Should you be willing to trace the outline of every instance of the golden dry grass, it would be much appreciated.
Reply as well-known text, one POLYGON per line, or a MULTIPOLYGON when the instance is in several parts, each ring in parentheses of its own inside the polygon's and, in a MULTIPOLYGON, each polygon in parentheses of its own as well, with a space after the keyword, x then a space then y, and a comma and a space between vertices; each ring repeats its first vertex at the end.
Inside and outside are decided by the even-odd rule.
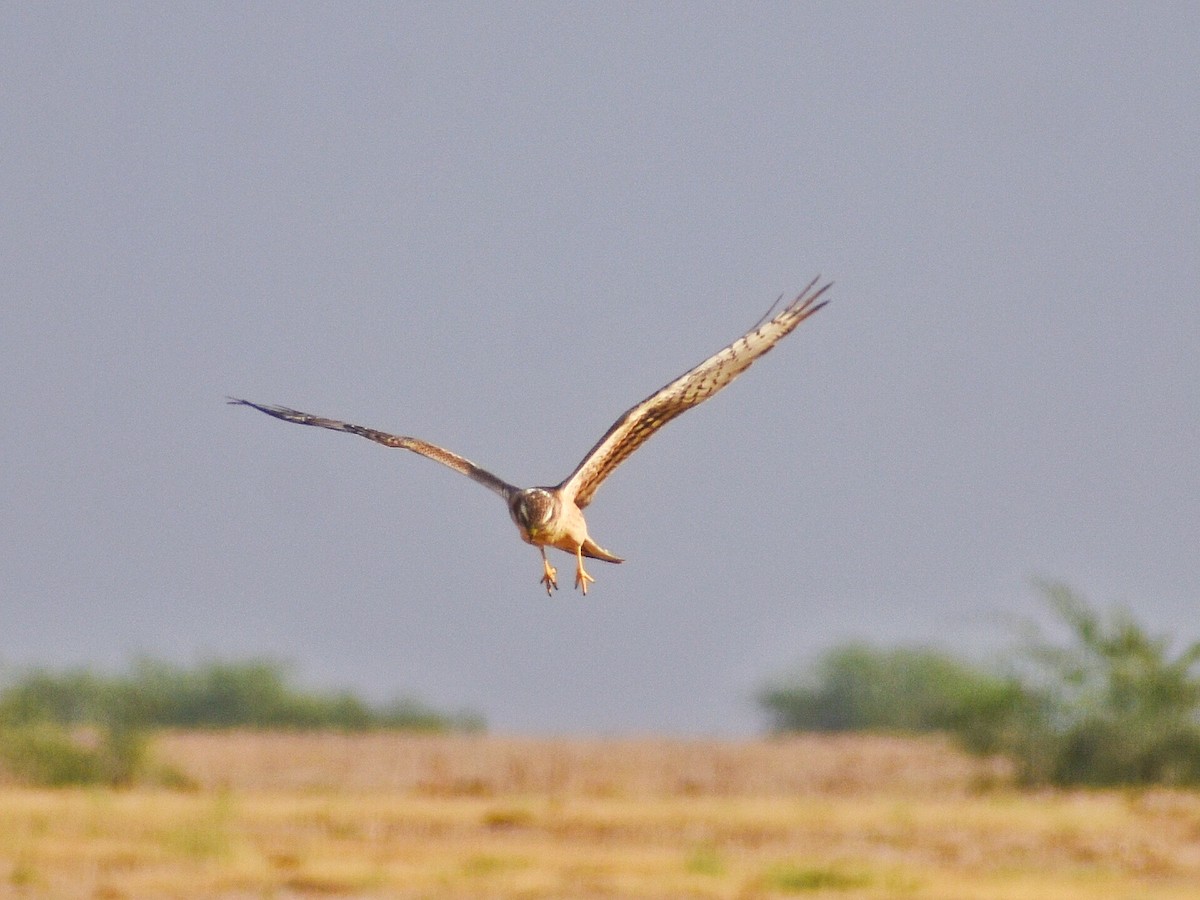
POLYGON ((1016 792, 1002 767, 966 758, 941 740, 864 737, 741 742, 646 740, 545 740, 481 736, 178 734, 159 739, 158 755, 194 779, 194 790, 137 789, 128 791, 0 789, 0 897, 485 897, 489 898, 624 897, 760 898, 806 896, 858 898, 1192 898, 1200 884, 1200 795, 1177 792, 1016 792))

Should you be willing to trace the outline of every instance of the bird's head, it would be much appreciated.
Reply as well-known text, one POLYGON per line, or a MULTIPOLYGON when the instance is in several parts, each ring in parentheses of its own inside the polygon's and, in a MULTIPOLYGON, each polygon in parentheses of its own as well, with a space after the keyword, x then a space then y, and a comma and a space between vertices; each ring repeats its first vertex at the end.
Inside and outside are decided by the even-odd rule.
POLYGON ((558 501, 551 492, 543 488, 531 488, 519 492, 514 498, 510 507, 510 513, 514 521, 524 534, 536 539, 555 516, 559 505, 558 501))

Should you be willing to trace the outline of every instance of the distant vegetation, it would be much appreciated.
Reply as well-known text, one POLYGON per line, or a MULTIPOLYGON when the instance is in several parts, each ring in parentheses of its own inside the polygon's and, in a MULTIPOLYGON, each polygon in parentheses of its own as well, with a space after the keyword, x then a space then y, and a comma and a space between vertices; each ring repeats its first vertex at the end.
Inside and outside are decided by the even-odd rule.
MULTIPOLYGON (((937 650, 844 645, 830 650, 806 673, 768 683, 758 698, 775 731, 835 731, 949 732, 972 753, 1008 755, 1022 784, 1098 785, 1200 785, 1200 640, 1176 652, 1167 638, 1152 636, 1125 609, 1101 614, 1062 584, 1047 583, 1040 586, 1057 622, 1057 640, 1032 627, 1002 666, 988 668, 937 650)), ((288 667, 273 661, 209 662, 190 668, 144 659, 122 675, 106 675, 87 670, 19 672, 0 687, 0 775, 25 782, 50 785, 149 781, 183 783, 182 776, 154 765, 148 754, 148 736, 154 729, 412 729, 440 731, 483 729, 480 715, 442 712, 407 698, 375 706, 350 693, 307 690, 296 685, 288 667)))
POLYGON ((949 731, 974 753, 1004 753, 1013 759, 1020 779, 1028 784, 1089 785, 1200 784, 1200 641, 1171 656, 1169 640, 1151 636, 1124 610, 1102 615, 1062 584, 1042 584, 1046 601, 1067 633, 1067 643, 1050 641, 1035 628, 1000 673, 938 651, 918 649, 879 649, 855 643, 828 651, 808 674, 767 685, 758 698, 777 731, 949 731))
POLYGON ((1020 708, 1032 700, 1024 687, 1012 679, 998 675, 935 650, 915 648, 882 649, 852 642, 824 653, 810 674, 769 685, 759 695, 760 703, 772 718, 772 730, 832 732, 865 731, 931 732, 948 730, 961 736, 972 749, 987 753, 1001 749, 1000 735, 1020 708))
POLYGON ((40 784, 125 783, 147 775, 146 733, 157 728, 207 728, 334 729, 357 731, 372 729, 409 729, 435 731, 483 729, 483 718, 471 713, 442 713, 415 700, 404 698, 376 707, 347 692, 328 693, 297 688, 286 666, 273 661, 208 662, 191 669, 160 661, 142 660, 128 674, 109 676, 82 669, 60 672, 34 670, 17 677, 0 690, 0 768, 22 780, 40 784))

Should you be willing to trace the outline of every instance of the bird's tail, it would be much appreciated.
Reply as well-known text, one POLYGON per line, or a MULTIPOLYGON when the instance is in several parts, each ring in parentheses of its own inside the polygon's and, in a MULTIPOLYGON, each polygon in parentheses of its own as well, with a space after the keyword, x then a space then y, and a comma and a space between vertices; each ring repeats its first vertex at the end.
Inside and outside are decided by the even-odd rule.
POLYGON ((587 557, 613 563, 620 563, 624 561, 622 558, 616 556, 599 546, 589 538, 581 545, 581 552, 587 557))

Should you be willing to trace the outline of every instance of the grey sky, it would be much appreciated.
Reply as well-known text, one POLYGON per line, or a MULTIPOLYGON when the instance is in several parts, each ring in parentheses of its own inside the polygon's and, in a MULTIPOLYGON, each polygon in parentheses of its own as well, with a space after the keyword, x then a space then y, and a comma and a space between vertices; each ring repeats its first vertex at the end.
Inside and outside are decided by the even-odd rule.
POLYGON ((1028 577, 1060 576, 1102 602, 1128 602, 1155 629, 1200 637, 1200 8, 1193 4, 847 4, 613 5, 6 4, 0 15, 0 376, 0 661, 118 666, 140 652, 178 660, 261 655, 294 660, 307 680, 482 710, 497 730, 749 732, 762 722, 748 697, 764 677, 848 636, 985 649, 1002 641, 1005 616, 1037 610, 1028 577), (628 562, 594 566, 594 592, 544 597, 538 562, 492 494, 425 459, 223 405, 230 393, 439 441, 518 484, 558 482, 623 409, 743 332, 781 292, 796 291, 818 272, 835 280, 831 304, 722 395, 669 426, 607 481, 587 515, 593 536, 628 562))

